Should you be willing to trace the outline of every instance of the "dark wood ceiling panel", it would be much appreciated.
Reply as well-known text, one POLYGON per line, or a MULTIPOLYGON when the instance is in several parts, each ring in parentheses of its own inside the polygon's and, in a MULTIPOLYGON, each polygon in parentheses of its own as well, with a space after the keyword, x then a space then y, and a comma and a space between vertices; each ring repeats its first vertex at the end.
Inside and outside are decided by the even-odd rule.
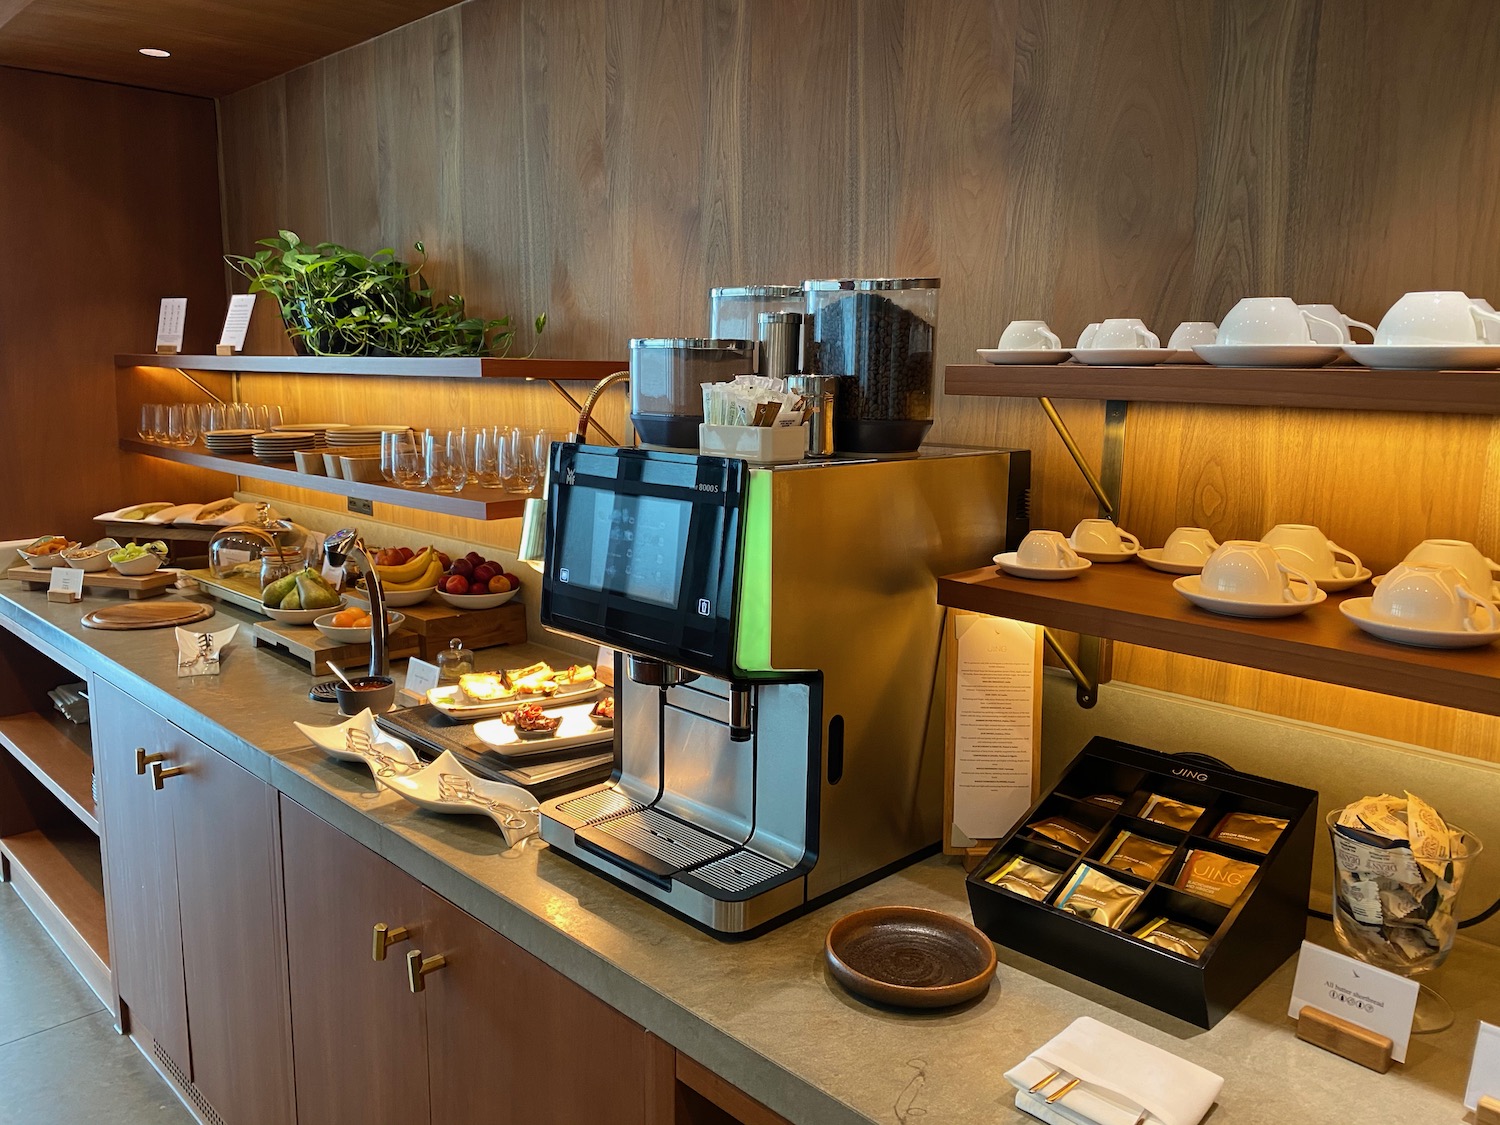
POLYGON ((0 65, 79 76, 180 93, 217 96, 235 92, 452 6, 455 0, 262 0, 251 3, 205 0, 0 0, 0 65), (171 51, 167 59, 144 57, 138 50, 149 47, 171 51))

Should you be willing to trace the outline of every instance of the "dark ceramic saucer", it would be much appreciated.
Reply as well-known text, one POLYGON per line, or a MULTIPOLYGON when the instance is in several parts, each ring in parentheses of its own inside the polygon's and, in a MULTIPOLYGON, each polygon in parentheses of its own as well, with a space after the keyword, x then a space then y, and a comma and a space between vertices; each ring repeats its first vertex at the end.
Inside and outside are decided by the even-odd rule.
POLYGON ((979 996, 988 989, 998 962, 990 940, 973 926, 947 913, 913 907, 879 907, 852 913, 837 921, 826 936, 826 956, 834 977, 854 994, 890 1005, 919 1008, 937 1008, 959 1004, 979 996))

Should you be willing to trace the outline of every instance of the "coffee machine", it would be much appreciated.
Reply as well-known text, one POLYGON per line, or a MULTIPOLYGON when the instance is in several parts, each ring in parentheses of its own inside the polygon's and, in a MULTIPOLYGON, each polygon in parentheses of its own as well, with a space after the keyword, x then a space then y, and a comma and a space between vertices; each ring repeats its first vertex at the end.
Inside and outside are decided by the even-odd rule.
POLYGON ((732 458, 558 443, 552 448, 541 615, 542 625, 616 650, 614 769, 610 781, 542 804, 541 837, 558 850, 719 935, 747 934, 909 860, 940 839, 944 712, 940 656, 944 614, 935 597, 937 575, 972 567, 1015 545, 1026 532, 1030 453, 930 448, 909 457, 756 467, 732 458))

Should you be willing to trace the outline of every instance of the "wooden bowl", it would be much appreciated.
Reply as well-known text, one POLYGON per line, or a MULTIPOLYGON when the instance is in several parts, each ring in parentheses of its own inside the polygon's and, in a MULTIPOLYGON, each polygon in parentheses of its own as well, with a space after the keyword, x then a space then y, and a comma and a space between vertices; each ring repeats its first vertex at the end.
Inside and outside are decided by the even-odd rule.
POLYGON ((995 973, 997 960, 992 942, 975 927, 947 913, 915 907, 894 906, 873 908, 849 914, 837 921, 828 933, 825 946, 826 957, 834 977, 854 994, 888 1005, 915 1008, 943 1008, 963 1003, 985 994, 995 973))

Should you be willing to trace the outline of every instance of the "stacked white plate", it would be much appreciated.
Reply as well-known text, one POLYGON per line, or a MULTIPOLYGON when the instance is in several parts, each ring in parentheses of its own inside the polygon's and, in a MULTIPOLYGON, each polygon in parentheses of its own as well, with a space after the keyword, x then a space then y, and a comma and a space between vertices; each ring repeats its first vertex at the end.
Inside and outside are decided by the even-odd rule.
POLYGON ((212 452, 232 454, 237 453, 247 453, 252 451, 254 436, 262 431, 252 429, 226 429, 207 432, 203 434, 204 445, 212 452))
POLYGON ((306 431, 294 431, 272 432, 268 431, 254 436, 252 440, 252 449, 257 459, 265 461, 293 461, 296 451, 313 449, 316 445, 316 437, 314 433, 306 431))
POLYGON ((314 434, 316 446, 321 447, 326 445, 326 433, 330 430, 340 430, 348 428, 345 423, 307 423, 303 424, 289 424, 272 427, 272 432, 279 433, 290 433, 305 432, 314 434))
POLYGON ((381 434, 387 432, 405 432, 410 428, 403 425, 352 425, 339 429, 329 429, 326 433, 327 446, 331 448, 357 446, 379 446, 381 439, 381 434))

